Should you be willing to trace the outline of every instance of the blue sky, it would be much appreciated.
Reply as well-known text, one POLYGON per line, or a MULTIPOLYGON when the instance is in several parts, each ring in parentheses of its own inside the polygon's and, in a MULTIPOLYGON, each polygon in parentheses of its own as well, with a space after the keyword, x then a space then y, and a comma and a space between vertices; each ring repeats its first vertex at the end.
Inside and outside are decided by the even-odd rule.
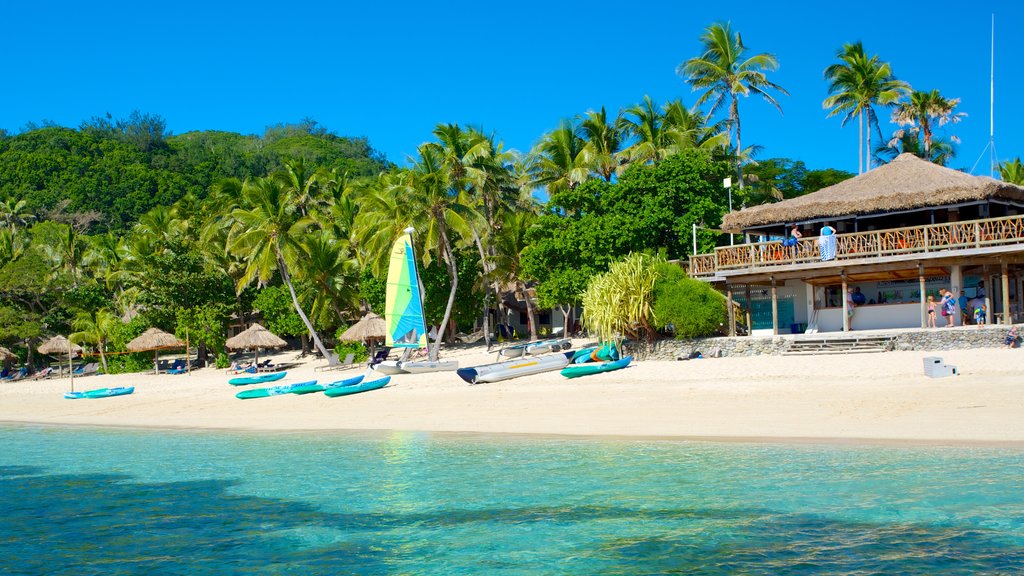
MULTIPOLYGON (((391 160, 402 164, 438 123, 457 122, 495 132, 508 148, 527 150, 561 119, 605 106, 611 113, 640 101, 646 93, 659 102, 681 97, 688 106, 698 98, 674 72, 679 63, 700 53, 699 35, 709 23, 729 20, 752 52, 774 52, 781 66, 771 77, 792 95, 780 97, 784 115, 754 97, 741 102, 744 143, 763 146, 761 157, 802 158, 811 168, 857 169, 857 125, 826 118, 821 103, 827 92, 821 73, 844 42, 862 40, 867 51, 891 63, 896 75, 921 90, 939 89, 946 97, 959 97, 967 119, 951 129, 962 141, 952 166, 971 169, 989 140, 990 17, 996 13, 996 150, 1001 160, 1024 155, 1023 76, 1012 65, 1020 60, 1021 44, 1013 37, 1024 28, 1024 1, 929 2, 928 8, 856 9, 856 4, 801 2, 534 2, 266 2, 11 2, 2 8, 0 127, 13 131, 44 118, 73 128, 89 117, 110 113, 119 118, 135 110, 163 115, 174 134, 203 129, 258 133, 267 125, 310 117, 341 135, 364 136, 391 160)), ((987 153, 974 172, 987 175, 987 153)), ((884 112, 883 136, 893 131, 884 112)))

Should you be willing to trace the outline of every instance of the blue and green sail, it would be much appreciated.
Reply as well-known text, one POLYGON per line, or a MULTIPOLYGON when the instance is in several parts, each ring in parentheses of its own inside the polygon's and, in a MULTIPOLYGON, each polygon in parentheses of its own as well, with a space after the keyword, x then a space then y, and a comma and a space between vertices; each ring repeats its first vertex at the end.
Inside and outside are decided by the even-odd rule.
POLYGON ((386 290, 385 315, 387 326, 386 345, 392 347, 423 348, 427 346, 427 341, 422 297, 412 241, 411 229, 407 229, 395 242, 391 252, 386 290))

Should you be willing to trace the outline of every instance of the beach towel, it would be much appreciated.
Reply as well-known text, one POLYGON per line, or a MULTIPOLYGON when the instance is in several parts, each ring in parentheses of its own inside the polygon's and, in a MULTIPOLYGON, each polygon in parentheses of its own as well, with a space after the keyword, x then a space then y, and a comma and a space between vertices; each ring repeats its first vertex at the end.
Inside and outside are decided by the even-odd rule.
POLYGON ((818 237, 819 250, 821 258, 821 261, 828 261, 836 259, 836 235, 827 235, 818 237))

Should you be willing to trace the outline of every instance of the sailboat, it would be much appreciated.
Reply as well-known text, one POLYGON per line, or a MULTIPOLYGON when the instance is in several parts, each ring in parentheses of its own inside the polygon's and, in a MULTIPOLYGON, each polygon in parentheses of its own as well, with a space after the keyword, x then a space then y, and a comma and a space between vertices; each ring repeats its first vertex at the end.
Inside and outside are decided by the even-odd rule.
POLYGON ((386 335, 386 345, 395 348, 405 348, 405 353, 402 359, 395 361, 384 361, 374 366, 374 370, 384 374, 393 374, 416 373, 457 370, 458 361, 410 361, 406 359, 410 350, 427 348, 427 334, 423 310, 423 297, 413 245, 412 234, 415 230, 410 227, 395 241, 391 252, 386 290, 385 317, 387 326, 386 335))

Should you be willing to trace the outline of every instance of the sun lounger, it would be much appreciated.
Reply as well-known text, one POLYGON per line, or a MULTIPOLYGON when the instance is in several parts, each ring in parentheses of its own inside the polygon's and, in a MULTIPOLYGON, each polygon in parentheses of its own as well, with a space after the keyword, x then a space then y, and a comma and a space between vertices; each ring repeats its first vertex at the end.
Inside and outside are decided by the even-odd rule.
POLYGON ((356 355, 353 353, 348 353, 343 361, 339 361, 337 355, 333 354, 329 355, 327 366, 320 366, 315 368, 316 371, 333 370, 343 370, 355 367, 354 359, 356 355))
POLYGON ((390 353, 390 348, 384 348, 377 351, 373 358, 369 361, 368 366, 371 368, 382 362, 387 359, 387 358, 390 353))
POLYGON ((470 334, 466 334, 462 333, 456 335, 455 339, 465 344, 473 344, 484 338, 484 334, 483 330, 478 330, 470 334))

